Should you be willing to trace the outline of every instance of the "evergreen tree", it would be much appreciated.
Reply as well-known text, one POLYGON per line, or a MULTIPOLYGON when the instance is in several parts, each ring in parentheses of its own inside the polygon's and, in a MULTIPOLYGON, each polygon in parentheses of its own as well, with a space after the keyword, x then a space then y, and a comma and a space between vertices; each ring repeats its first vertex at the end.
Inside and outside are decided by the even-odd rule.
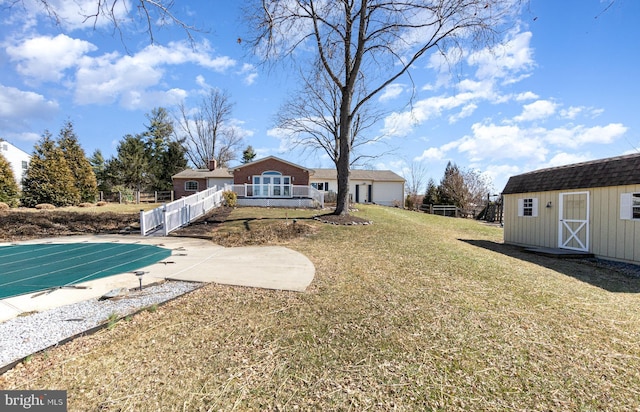
POLYGON ((91 167, 96 178, 97 188, 100 191, 108 191, 109 187, 108 184, 108 180, 106 174, 106 170, 107 166, 104 158, 100 149, 96 149, 93 153, 89 160, 91 167))
POLYGON ((144 190, 150 182, 149 175, 149 163, 143 138, 139 135, 133 136, 127 134, 117 147, 117 157, 108 163, 109 171, 116 183, 124 186, 130 189, 140 191, 144 190))
POLYGON ((145 138, 145 151, 148 161, 148 172, 151 190, 172 190, 172 185, 171 176, 185 169, 187 164, 186 156, 186 152, 181 142, 171 141, 171 137, 174 133, 174 124, 165 108, 160 107, 153 109, 151 113, 146 115, 149 122, 147 126, 147 130, 143 135, 145 138))
POLYGON ((438 193, 438 197, 441 204, 451 205, 455 205, 458 207, 464 207, 466 192, 463 177, 458 167, 455 163, 453 165, 450 160, 445 169, 444 175, 440 183, 438 193))
POLYGON ((248 163, 252 161, 253 161, 256 156, 256 154, 252 146, 248 145, 246 149, 243 151, 242 162, 244 164, 248 163))
POLYGON ((435 183, 435 181, 431 178, 428 183, 427 185, 427 189, 424 197, 423 198, 423 205, 439 204, 438 193, 438 188, 435 183))
POLYGON ((41 203, 48 203, 58 206, 67 206, 79 203, 80 193, 74 184, 75 180, 72 172, 68 165, 63 152, 52 139, 49 132, 45 131, 43 137, 36 145, 23 181, 23 187, 21 201, 24 206, 31 207, 41 203))
POLYGON ((80 202, 95 202, 97 195, 97 183, 95 174, 91 165, 87 159, 84 151, 81 147, 77 137, 73 129, 73 125, 71 121, 67 121, 64 125, 59 134, 58 145, 62 151, 74 178, 75 185, 80 194, 80 202))
POLYGON ((186 152, 184 147, 180 142, 174 141, 170 141, 166 150, 166 151, 162 153, 161 159, 162 168, 156 172, 155 179, 156 182, 155 189, 160 191, 173 190, 173 183, 171 177, 187 168, 186 152))
POLYGON ((13 207, 17 206, 19 197, 19 189, 12 170, 10 164, 2 154, 0 154, 0 202, 4 202, 13 207))

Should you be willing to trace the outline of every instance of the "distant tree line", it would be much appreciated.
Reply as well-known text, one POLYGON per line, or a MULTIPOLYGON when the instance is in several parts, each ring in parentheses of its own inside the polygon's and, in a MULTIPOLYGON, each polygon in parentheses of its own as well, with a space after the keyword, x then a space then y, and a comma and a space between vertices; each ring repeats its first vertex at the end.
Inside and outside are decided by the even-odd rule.
MULTIPOLYGON (((224 167, 237 158, 242 139, 233 127, 230 116, 232 104, 227 93, 212 89, 207 99, 203 99, 199 107, 188 110, 181 104, 179 116, 172 117, 164 107, 155 108, 146 115, 148 123, 142 133, 125 135, 117 146, 115 155, 106 160, 99 148, 88 158, 80 144, 71 121, 65 122, 56 140, 47 129, 40 140, 35 144, 29 165, 22 182, 22 191, 18 186, 8 161, 0 154, 0 201, 14 207, 20 204, 29 207, 44 203, 60 206, 76 205, 85 202, 95 202, 100 191, 128 193, 135 191, 148 192, 173 190, 172 176, 187 168, 190 161, 194 167, 206 167, 208 159, 216 158, 219 167, 224 167), (176 120, 179 127, 174 126, 176 120)), ((252 147, 248 145, 242 154, 242 163, 251 162, 257 155, 252 147)))
POLYGON ((481 205, 488 194, 491 190, 491 182, 477 171, 472 169, 466 170, 462 170, 454 163, 448 162, 439 185, 437 185, 433 179, 429 180, 422 202, 424 206, 439 204, 440 205, 454 205, 463 210, 469 211, 481 205))

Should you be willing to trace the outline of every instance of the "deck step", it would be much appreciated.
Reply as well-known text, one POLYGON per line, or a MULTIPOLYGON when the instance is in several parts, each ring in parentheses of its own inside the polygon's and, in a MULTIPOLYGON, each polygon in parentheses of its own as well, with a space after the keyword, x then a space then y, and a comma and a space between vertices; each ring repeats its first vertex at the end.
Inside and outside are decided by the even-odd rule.
POLYGON ((573 250, 556 248, 534 247, 530 248, 525 248, 524 251, 544 256, 557 258, 562 259, 578 259, 593 258, 594 254, 589 252, 585 252, 573 250))

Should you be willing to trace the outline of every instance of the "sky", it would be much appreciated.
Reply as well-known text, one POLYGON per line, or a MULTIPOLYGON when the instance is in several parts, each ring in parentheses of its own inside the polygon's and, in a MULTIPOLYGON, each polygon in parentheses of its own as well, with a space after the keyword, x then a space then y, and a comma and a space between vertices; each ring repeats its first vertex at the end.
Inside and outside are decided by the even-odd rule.
MULTIPOLYGON (((408 178, 412 167, 438 183, 449 160, 462 169, 477 171, 488 179, 498 194, 510 176, 537 169, 640 152, 640 81, 640 0, 531 0, 494 50, 469 50, 454 68, 443 66, 437 52, 425 54, 412 69, 413 82, 402 77, 377 96, 375 104, 387 114, 369 132, 372 138, 382 136, 381 144, 366 148, 380 157, 367 161, 366 168, 389 169, 408 178)), ((147 33, 124 24, 120 34, 106 21, 83 22, 79 8, 95 5, 96 0, 50 0, 63 20, 57 25, 40 7, 37 0, 25 0, 8 8, 15 0, 0 0, 0 136, 29 154, 46 129, 55 136, 69 119, 87 156, 99 149, 106 158, 113 156, 122 136, 144 132, 148 123, 146 116, 157 106, 176 113, 179 103, 193 109, 211 88, 227 91, 234 104, 231 121, 246 145, 251 145, 259 157, 272 155, 310 168, 333 167, 332 161, 321 153, 293 151, 289 142, 275 126, 275 116, 287 97, 296 90, 295 72, 285 65, 265 66, 239 41, 248 31, 237 2, 213 0, 176 1, 172 11, 184 21, 203 30, 192 32, 195 41, 191 46, 184 31, 174 25, 155 27, 153 45, 147 33)))

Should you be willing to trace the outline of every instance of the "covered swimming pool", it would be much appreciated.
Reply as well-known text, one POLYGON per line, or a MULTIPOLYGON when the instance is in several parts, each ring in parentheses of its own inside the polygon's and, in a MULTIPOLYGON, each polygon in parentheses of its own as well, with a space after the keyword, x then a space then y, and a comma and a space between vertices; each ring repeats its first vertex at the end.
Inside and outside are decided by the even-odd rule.
POLYGON ((153 264, 171 256, 171 250, 156 246, 132 243, 86 243, 61 243, 10 245, 0 247, 0 299, 46 290, 65 287, 72 287, 80 283, 118 274, 134 271, 153 264))

